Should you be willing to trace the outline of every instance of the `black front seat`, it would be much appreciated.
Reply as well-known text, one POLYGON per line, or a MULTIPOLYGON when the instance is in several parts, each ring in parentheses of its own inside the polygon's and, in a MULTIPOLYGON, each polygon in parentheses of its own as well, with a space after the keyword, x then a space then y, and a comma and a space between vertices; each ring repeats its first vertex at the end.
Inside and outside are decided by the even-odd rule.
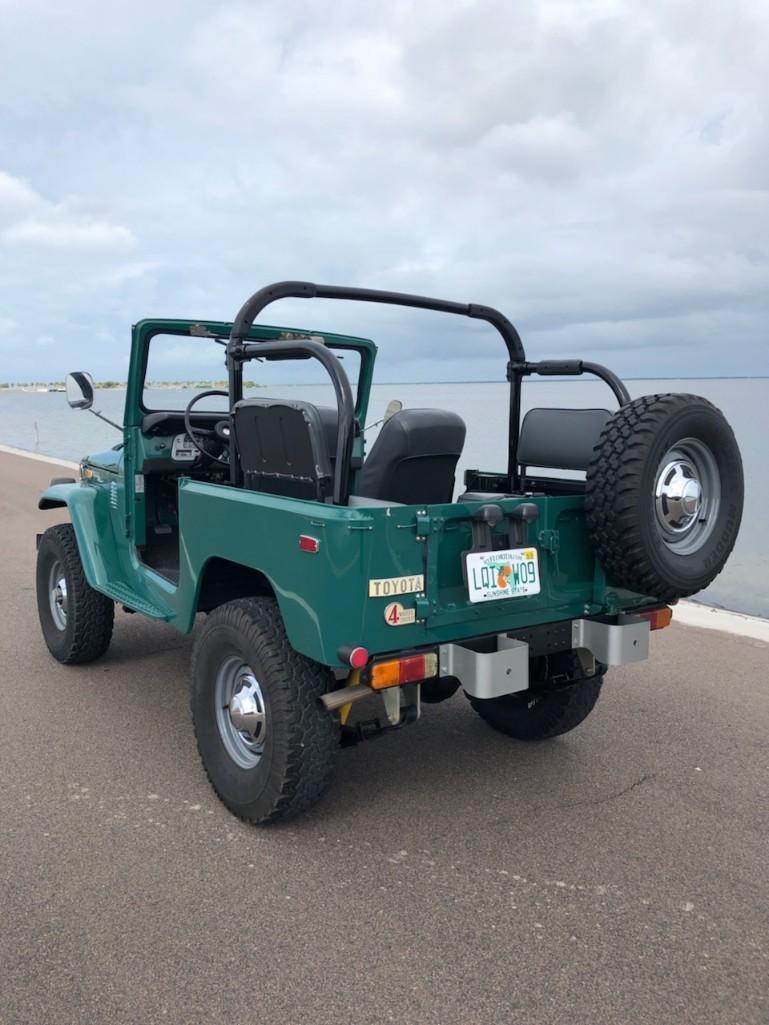
POLYGON ((462 419, 453 412, 429 409, 406 409, 398 412, 385 422, 365 461, 360 473, 356 490, 358 496, 404 504, 423 504, 452 502, 456 465, 464 444, 466 428, 462 419))
POLYGON ((233 411, 232 426, 246 489, 309 500, 326 501, 332 496, 333 472, 327 449, 328 438, 324 420, 314 404, 298 400, 288 401, 249 397, 236 403, 233 411))

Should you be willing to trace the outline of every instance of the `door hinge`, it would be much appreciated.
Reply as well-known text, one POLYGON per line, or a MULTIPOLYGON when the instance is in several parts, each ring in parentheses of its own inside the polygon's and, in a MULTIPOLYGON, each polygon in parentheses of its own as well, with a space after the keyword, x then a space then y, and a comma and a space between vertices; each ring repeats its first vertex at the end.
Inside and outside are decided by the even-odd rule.
POLYGON ((426 540, 431 528, 431 517, 425 512, 421 510, 417 512, 416 519, 416 540, 426 540))

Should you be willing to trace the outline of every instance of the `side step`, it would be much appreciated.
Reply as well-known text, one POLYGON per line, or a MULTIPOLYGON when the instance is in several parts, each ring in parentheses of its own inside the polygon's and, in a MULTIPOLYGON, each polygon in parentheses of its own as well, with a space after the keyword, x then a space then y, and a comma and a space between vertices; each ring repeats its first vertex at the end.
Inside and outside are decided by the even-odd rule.
POLYGON ((127 586, 111 582, 100 590, 117 603, 125 606, 130 610, 143 614, 150 618, 159 620, 168 621, 172 620, 176 614, 172 609, 156 605, 148 601, 127 586))

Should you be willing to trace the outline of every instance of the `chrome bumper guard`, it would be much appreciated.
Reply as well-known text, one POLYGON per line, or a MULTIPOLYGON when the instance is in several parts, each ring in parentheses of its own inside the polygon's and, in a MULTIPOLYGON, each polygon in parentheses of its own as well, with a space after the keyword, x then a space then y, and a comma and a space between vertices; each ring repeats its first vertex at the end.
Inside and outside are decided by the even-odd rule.
MULTIPOLYGON (((439 675, 456 677, 468 694, 481 699, 487 699, 527 690, 529 686, 529 645, 500 633, 497 637, 497 651, 488 653, 479 653, 458 644, 442 644, 439 649, 439 675)), ((617 624, 607 624, 585 619, 577 619, 572 622, 572 649, 587 649, 597 660, 607 665, 620 665, 644 660, 648 657, 650 625, 648 621, 636 616, 620 616, 617 624)))

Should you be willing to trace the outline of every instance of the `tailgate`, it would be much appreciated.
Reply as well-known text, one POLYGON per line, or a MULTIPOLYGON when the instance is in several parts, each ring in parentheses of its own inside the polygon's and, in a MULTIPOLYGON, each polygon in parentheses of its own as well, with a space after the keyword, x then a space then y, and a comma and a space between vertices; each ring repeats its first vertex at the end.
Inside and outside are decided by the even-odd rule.
POLYGON ((425 586, 424 596, 417 599, 417 616, 428 628, 474 621, 481 632, 485 623, 509 616, 512 629, 519 617, 528 618, 544 611, 564 610, 564 614, 583 613, 585 604, 594 602, 596 585, 603 591, 603 578, 597 579, 595 557, 585 526, 582 496, 552 497, 539 496, 429 507, 417 513, 416 532, 423 545, 425 586))

